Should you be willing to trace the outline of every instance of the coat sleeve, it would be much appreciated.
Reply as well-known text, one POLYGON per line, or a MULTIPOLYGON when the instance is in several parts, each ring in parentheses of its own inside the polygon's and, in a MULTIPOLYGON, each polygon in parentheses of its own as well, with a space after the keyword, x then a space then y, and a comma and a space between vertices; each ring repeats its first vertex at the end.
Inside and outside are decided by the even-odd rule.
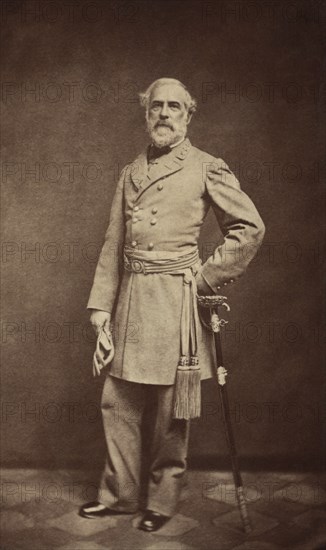
POLYGON ((207 195, 211 204, 224 237, 224 242, 216 248, 214 252, 203 265, 200 275, 203 287, 210 288, 214 293, 218 293, 221 287, 233 282, 244 273, 248 265, 255 255, 262 242, 265 231, 264 224, 256 208, 250 198, 240 189, 240 185, 237 179, 226 164, 221 159, 217 159, 207 167, 205 181, 207 195))
POLYGON ((96 309, 106 311, 111 313, 115 302, 116 296, 120 281, 120 271, 125 232, 124 205, 124 182, 127 165, 121 173, 112 204, 110 215, 109 225, 105 235, 105 240, 100 254, 95 273, 94 279, 87 306, 88 309, 96 309))

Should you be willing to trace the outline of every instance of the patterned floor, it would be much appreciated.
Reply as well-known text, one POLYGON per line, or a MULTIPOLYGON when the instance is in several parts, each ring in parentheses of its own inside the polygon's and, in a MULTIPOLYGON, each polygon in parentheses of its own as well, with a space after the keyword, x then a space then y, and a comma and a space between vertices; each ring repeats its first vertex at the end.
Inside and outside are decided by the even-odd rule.
POLYGON ((321 550, 326 548, 326 492, 325 480, 320 475, 275 473, 244 474, 244 492, 254 530, 250 536, 245 536, 242 530, 230 472, 188 472, 188 482, 182 497, 178 514, 156 534, 148 534, 137 529, 138 517, 122 516, 114 519, 90 520, 80 518, 77 514, 79 504, 96 498, 96 487, 89 475, 82 471, 59 471, 6 469, 1 471, 1 495, 2 509, 0 550, 286 550, 321 550))

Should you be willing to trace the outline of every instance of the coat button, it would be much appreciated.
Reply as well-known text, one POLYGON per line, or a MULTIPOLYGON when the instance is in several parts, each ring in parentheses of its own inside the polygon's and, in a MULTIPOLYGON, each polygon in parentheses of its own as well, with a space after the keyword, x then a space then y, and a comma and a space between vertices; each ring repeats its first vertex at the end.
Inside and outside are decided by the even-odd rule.
POLYGON ((217 286, 217 290, 220 290, 222 288, 219 286, 217 286))
POLYGON ((135 206, 133 210, 136 212, 139 211, 139 206, 135 206))
POLYGON ((154 248, 154 245, 151 241, 148 245, 148 249, 151 250, 154 248))
POLYGON ((226 282, 222 283, 225 285, 223 286, 227 286, 228 283, 226 282))
POLYGON ((156 225, 157 221, 157 219, 156 218, 152 218, 150 221, 151 226, 152 225, 156 225))
POLYGON ((152 214, 156 214, 158 211, 158 210, 155 206, 152 210, 152 214))
POLYGON ((234 279, 230 279, 230 283, 233 283, 234 281, 234 279))
POLYGON ((136 223, 138 220, 138 218, 136 217, 132 219, 132 223, 136 223))
POLYGON ((163 188, 163 184, 161 183, 159 183, 157 187, 157 188, 160 192, 163 188))
POLYGON ((131 245, 134 249, 137 245, 137 241, 132 241, 131 244, 131 245))

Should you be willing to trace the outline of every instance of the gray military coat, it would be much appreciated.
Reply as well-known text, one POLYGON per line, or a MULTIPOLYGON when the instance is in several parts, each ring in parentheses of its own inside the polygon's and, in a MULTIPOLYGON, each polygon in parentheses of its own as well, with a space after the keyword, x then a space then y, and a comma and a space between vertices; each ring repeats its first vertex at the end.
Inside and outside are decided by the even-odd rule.
MULTIPOLYGON (((179 252, 183 254, 194 250, 197 246, 201 227, 210 207, 214 210, 218 224, 224 236, 224 243, 218 247, 203 265, 196 265, 198 286, 209 285, 212 292, 219 293, 221 287, 234 281, 241 276, 258 249, 264 234, 264 225, 252 201, 240 188, 239 182, 224 162, 196 148, 186 139, 169 153, 161 157, 148 169, 146 152, 142 153, 134 162, 126 166, 122 171, 112 205, 109 225, 98 263, 87 308, 113 312, 115 356, 107 371, 112 375, 127 380, 140 383, 169 385, 174 383, 180 352, 180 324, 183 278, 179 275, 157 273, 149 274, 127 272, 123 268, 123 244, 138 250, 146 250, 153 259, 162 253, 179 252)), ((212 336, 205 327, 201 325, 198 351, 202 379, 211 377, 214 362, 212 336)))

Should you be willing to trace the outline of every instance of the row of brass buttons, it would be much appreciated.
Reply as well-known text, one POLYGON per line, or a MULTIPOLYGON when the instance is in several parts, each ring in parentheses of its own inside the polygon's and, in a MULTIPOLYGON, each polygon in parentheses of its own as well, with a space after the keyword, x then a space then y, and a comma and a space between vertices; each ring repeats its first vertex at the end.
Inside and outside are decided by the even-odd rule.
MULTIPOLYGON (((223 285, 223 286, 227 286, 228 284, 228 282, 224 282, 223 285)), ((234 281, 234 279, 230 279, 229 283, 233 283, 234 281)), ((220 290, 221 288, 221 286, 217 286, 217 290, 220 290)))
MULTIPOLYGON (((148 249, 151 250, 154 248, 154 245, 151 241, 148 245, 148 249)), ((131 245, 134 249, 138 244, 137 241, 132 241, 131 244, 131 245)))
MULTIPOLYGON (((156 225, 158 219, 154 218, 153 217, 150 221, 151 226, 152 225, 156 225)), ((164 184, 160 183, 157 186, 157 190, 162 192, 163 188, 163 185, 164 184)), ((137 221, 141 221, 142 218, 139 218, 139 216, 133 218, 132 223, 136 223, 137 221)), ((151 211, 153 215, 157 214, 158 210, 156 207, 153 207, 151 211)), ((139 244, 135 240, 131 242, 131 246, 134 248, 139 244)), ((151 241, 148 245, 148 249, 151 250, 154 248, 154 245, 151 241)), ((138 212, 141 208, 139 206, 135 206, 133 209, 134 212, 138 212)))
MULTIPOLYGON (((140 217, 133 217, 132 222, 133 223, 137 223, 138 221, 142 221, 142 218, 140 217)), ((150 221, 151 226, 152 225, 156 225, 157 221, 157 219, 156 218, 152 218, 150 221)))

